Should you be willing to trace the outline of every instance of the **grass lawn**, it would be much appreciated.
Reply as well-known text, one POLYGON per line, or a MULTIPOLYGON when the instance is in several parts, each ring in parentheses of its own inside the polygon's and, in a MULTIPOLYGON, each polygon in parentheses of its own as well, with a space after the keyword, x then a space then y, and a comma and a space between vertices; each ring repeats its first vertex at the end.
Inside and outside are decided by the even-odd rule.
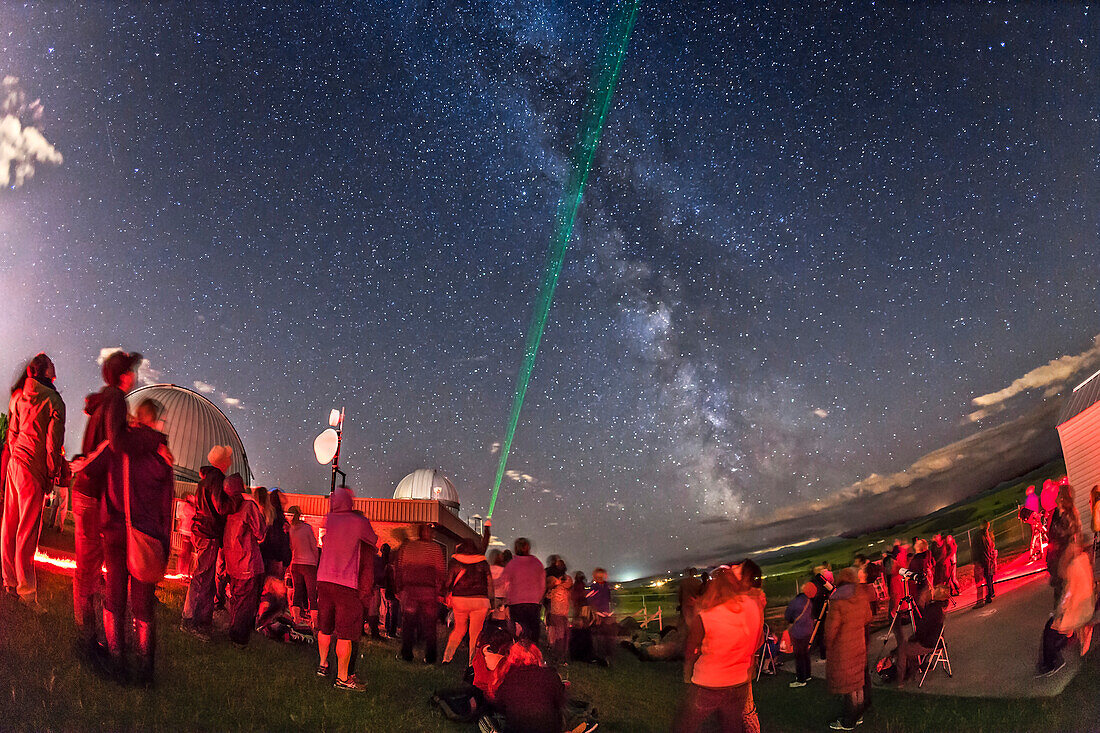
MULTIPOLYGON (((41 596, 50 613, 38 619, 8 598, 0 599, 0 728, 22 730, 70 730, 75 729, 248 730, 473 731, 473 727, 449 723, 427 701, 433 690, 455 684, 462 668, 406 665, 394 659, 395 648, 389 644, 365 644, 361 672, 370 690, 361 695, 338 692, 312 674, 316 663, 313 648, 278 644, 256 636, 247 651, 239 652, 222 639, 206 646, 177 631, 181 593, 177 586, 162 592, 161 637, 157 690, 149 691, 120 687, 86 672, 73 661, 70 578, 40 571, 41 596)), ((1061 698, 1046 700, 988 700, 947 698, 879 691, 862 731, 1080 731, 1100 729, 1100 711, 1095 692, 1100 686, 1100 657, 1093 653, 1061 698)), ((623 651, 610 670, 575 664, 568 669, 574 695, 594 701, 601 713, 601 731, 667 731, 682 691, 679 663, 641 663, 623 651)), ((835 715, 838 706, 820 680, 801 690, 788 690, 789 673, 761 680, 754 691, 766 731, 821 731, 835 715)))

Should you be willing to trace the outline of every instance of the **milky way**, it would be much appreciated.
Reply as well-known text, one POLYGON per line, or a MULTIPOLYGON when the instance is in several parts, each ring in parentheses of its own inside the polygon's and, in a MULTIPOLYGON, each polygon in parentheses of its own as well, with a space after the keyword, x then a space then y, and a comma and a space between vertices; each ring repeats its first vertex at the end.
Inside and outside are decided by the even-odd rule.
MULTIPOLYGON (((1097 14, 1072 4, 865 5, 807 11, 802 5, 743 8, 739 3, 663 3, 642 7, 563 271, 495 515, 499 535, 533 537, 537 552, 630 575, 691 557, 693 547, 806 502, 823 501, 872 474, 888 475, 977 428, 1016 416, 1097 365, 1100 95, 1097 14), (1068 354, 1081 356, 1061 381, 1001 393, 1022 375, 1068 354)), ((0 71, 43 109, 33 126, 59 153, 0 194, 0 369, 13 371, 38 349, 54 354, 70 415, 68 445, 77 445, 80 397, 95 388, 99 350, 120 345, 148 356, 147 377, 199 389, 220 404, 241 431, 258 481, 292 490, 323 491, 328 478, 309 450, 331 407, 347 407, 345 459, 350 481, 365 495, 384 496, 408 470, 437 465, 454 478, 467 513, 485 512, 536 289, 589 83, 612 11, 611 2, 361 2, 313 8, 113 7, 104 3, 0 7, 0 71)))

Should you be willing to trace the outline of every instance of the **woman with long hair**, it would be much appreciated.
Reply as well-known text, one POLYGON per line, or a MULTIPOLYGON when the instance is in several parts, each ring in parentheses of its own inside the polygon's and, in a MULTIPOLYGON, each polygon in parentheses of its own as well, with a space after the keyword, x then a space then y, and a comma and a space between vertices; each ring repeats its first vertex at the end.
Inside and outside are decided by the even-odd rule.
POLYGON ((261 552, 265 566, 265 574, 279 577, 283 576, 286 565, 290 560, 290 549, 289 530, 283 507, 281 492, 276 488, 266 492, 266 501, 261 504, 267 524, 267 530, 261 545, 261 552))
POLYGON ((1046 563, 1056 602, 1061 598, 1064 587, 1064 580, 1059 570, 1062 557, 1070 546, 1079 543, 1081 535, 1081 519, 1075 505, 1073 488, 1068 482, 1059 483, 1054 507, 1048 528, 1048 541, 1046 563))
POLYGON ((688 687, 672 729, 678 733, 692 733, 716 713, 722 731, 743 732, 743 715, 750 688, 753 662, 763 621, 761 607, 751 586, 741 578, 738 566, 717 568, 697 603, 698 614, 689 629, 685 652, 684 681, 688 687))

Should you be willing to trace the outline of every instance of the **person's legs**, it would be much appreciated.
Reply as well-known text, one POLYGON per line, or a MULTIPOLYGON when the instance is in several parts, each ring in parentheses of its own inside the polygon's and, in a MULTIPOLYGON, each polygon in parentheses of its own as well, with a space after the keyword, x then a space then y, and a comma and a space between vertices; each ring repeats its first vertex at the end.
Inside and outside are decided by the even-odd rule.
POLYGON ((809 640, 792 637, 796 669, 796 680, 802 682, 808 682, 811 678, 811 663, 809 645, 809 640))
MULTIPOLYGON (((41 527, 42 513, 45 495, 45 484, 20 467, 13 473, 9 460, 9 475, 13 475, 17 480, 17 521, 15 543, 15 571, 17 583, 16 589, 20 598, 29 603, 35 603, 37 599, 37 588, 34 564, 34 555, 37 550, 41 527)), ((5 519, 8 514, 5 507, 5 519)))
MULTIPOLYGON (((695 733, 705 721, 713 715, 723 703, 722 691, 703 687, 689 683, 673 724, 673 733, 695 733)), ((736 730, 741 730, 741 719, 739 709, 735 720, 736 730)))
POLYGON ((439 603, 432 598, 421 603, 418 613, 418 632, 423 638, 425 645, 425 663, 434 664, 437 659, 437 623, 439 608, 439 603))
POLYGON ((191 572, 191 563, 192 559, 193 545, 191 537, 185 535, 181 537, 181 547, 179 555, 177 556, 176 569, 177 574, 186 576, 190 576, 191 572))
POLYGON ((220 547, 215 540, 193 536, 195 555, 192 571, 192 578, 187 589, 182 616, 183 626, 190 629, 209 630, 212 624, 216 566, 220 547))
POLYGON ((751 680, 743 685, 732 689, 736 690, 741 687, 745 688, 743 696, 738 692, 731 693, 736 697, 743 697, 741 720, 744 733, 761 733, 761 729, 759 718, 752 691, 751 680))
POLYGON ((108 651, 116 662, 120 661, 125 649, 126 638, 125 625, 130 576, 127 565, 126 544, 126 530, 124 526, 103 528, 102 533, 106 588, 103 611, 103 625, 108 651))
POLYGON ((840 719, 847 727, 854 728, 861 713, 860 710, 859 699, 861 696, 861 692, 853 692, 842 695, 842 713, 840 719))
POLYGON ((75 530, 75 567, 73 581, 74 614, 78 629, 79 644, 83 653, 94 652, 97 634, 93 598, 100 579, 100 571, 103 561, 103 549, 100 522, 100 499, 76 492, 72 493, 75 530))
POLYGON ((2 560, 2 574, 4 587, 11 593, 15 593, 18 583, 15 560, 16 554, 16 540, 19 521, 19 501, 16 480, 13 474, 15 469, 15 462, 9 460, 4 495, 2 526, 0 526, 0 560, 2 560))
MULTIPOLYGON (((452 660, 457 648, 468 631, 472 608, 468 598, 460 597, 452 597, 452 609, 454 617, 454 627, 449 635, 443 656, 443 662, 448 663, 452 660)), ((473 649, 475 637, 471 634, 470 648, 473 649)))
POLYGON ((407 596, 401 603, 402 619, 401 635, 402 639, 400 656, 406 661, 412 661, 414 648, 417 641, 419 604, 417 600, 407 596))
POLYGON ((252 575, 245 578, 230 578, 231 595, 229 600, 230 616, 229 638, 233 643, 242 646, 248 643, 252 629, 255 625, 260 593, 262 589, 262 575, 252 575))
POLYGON ((468 658, 468 665, 472 665, 478 640, 479 639, 490 609, 489 600, 486 598, 482 599, 476 599, 476 603, 470 612, 469 621, 468 658))
POLYGON ((292 614, 296 622, 303 618, 306 610, 309 608, 306 587, 304 577, 301 571, 302 565, 298 564, 292 564, 290 570, 293 583, 293 594, 290 603, 292 614))
POLYGON ((153 680, 155 661, 156 627, 155 622, 155 584, 144 583, 132 578, 130 578, 130 596, 138 658, 138 681, 144 684, 151 684, 153 680))
POLYGON ((598 656, 609 664, 613 659, 618 629, 617 623, 613 617, 601 617, 598 622, 596 628, 596 651, 598 656))
POLYGON ((55 488, 58 502, 53 524, 58 531, 63 531, 65 521, 69 512, 68 508, 70 491, 68 487, 59 486, 55 488))
POLYGON ((329 658, 333 634, 336 626, 336 600, 331 591, 333 587, 330 583, 320 583, 318 589, 318 595, 316 635, 318 643, 319 659, 318 675, 328 672, 329 658))
POLYGON ((1069 638, 1052 628, 1053 618, 1047 620, 1043 631, 1042 644, 1042 671, 1049 671, 1060 667, 1065 661, 1062 653, 1068 642, 1069 638))

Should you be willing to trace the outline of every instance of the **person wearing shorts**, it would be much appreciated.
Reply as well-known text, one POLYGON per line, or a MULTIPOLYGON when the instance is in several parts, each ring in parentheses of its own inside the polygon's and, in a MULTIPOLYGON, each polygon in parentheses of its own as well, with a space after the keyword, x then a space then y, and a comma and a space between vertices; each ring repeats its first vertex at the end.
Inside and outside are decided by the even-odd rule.
POLYGON ((317 569, 318 631, 317 636, 319 656, 318 676, 327 677, 329 670, 329 657, 334 634, 336 638, 337 673, 334 688, 363 693, 365 687, 350 670, 354 645, 361 637, 363 626, 363 607, 359 594, 361 553, 375 553, 378 538, 369 521, 361 514, 353 510, 353 495, 350 489, 341 486, 330 497, 330 512, 325 516, 323 526, 323 549, 317 569))

